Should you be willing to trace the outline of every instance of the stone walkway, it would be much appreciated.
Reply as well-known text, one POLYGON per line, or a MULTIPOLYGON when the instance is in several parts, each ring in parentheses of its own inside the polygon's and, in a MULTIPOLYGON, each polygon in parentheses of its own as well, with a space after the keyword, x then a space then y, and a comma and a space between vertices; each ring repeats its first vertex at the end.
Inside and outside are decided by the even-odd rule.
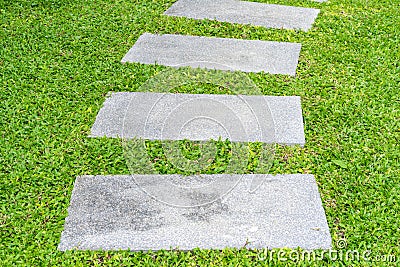
POLYGON ((304 145, 305 141, 301 108, 300 97, 260 96, 212 95, 176 94, 126 92, 114 93, 107 99, 98 114, 95 122, 91 130, 91 137, 132 138, 136 137, 153 140, 187 140, 206 141, 212 139, 216 140, 220 137, 238 142, 255 142, 276 143, 288 145, 304 145), (204 119, 186 123, 191 119, 201 115, 204 119), (271 112, 272 120, 265 115, 271 112))
MULTIPOLYGON (((81 176, 76 180, 59 248, 64 251, 72 249, 105 250, 125 249, 138 250, 153 250, 177 248, 188 250, 198 247, 207 249, 238 248, 279 248, 330 249, 331 238, 314 175, 290 174, 273 176, 266 174, 233 174, 197 175, 189 176, 144 174, 133 172, 132 175, 106 176, 81 176)), ((300 98, 295 96, 285 97, 254 95, 197 95, 143 92, 139 93, 122 92, 111 94, 100 111, 92 128, 91 137, 128 138, 143 138, 153 140, 180 140, 185 139, 203 141, 220 137, 239 142, 259 141, 289 145, 304 145, 305 141, 300 98)), ((174 35, 157 35, 147 33, 141 36, 121 61, 177 67, 184 66, 223 70, 235 70, 245 72, 268 72, 274 74, 295 75, 301 44, 174 35)), ((215 20, 283 29, 299 29, 308 31, 320 11, 315 9, 265 4, 231 0, 179 0, 166 11, 166 15, 215 20)))
POLYGON ((306 31, 310 29, 319 12, 318 9, 296 7, 270 4, 266 4, 254 2, 230 0, 177 0, 164 14, 171 16, 187 17, 197 19, 208 19, 226 22, 242 24, 248 24, 270 28, 287 29, 300 29, 306 31))
POLYGON ((155 200, 143 192, 143 188, 148 190, 155 189, 167 196, 171 193, 162 189, 163 181, 166 177, 180 181, 192 178, 175 175, 148 175, 141 177, 147 180, 147 187, 137 187, 135 176, 82 176, 77 178, 73 192, 64 231, 61 238, 60 250, 76 249, 87 250, 116 250, 120 249, 141 250, 151 250, 168 249, 178 247, 184 250, 189 250, 197 247, 202 248, 222 249, 226 247, 242 247, 248 242, 248 248, 274 248, 285 247, 294 248, 301 247, 305 249, 330 248, 331 242, 329 230, 315 180, 312 175, 261 175, 265 181, 255 193, 248 193, 247 186, 254 175, 204 175, 203 180, 218 180, 218 188, 224 185, 228 188, 232 186, 231 181, 239 181, 227 195, 221 197, 213 195, 211 190, 195 190, 190 193, 182 190, 183 199, 189 204, 209 198, 211 204, 189 208, 174 207, 155 200), (219 201, 213 201, 216 196, 219 201))
POLYGON ((262 71, 274 74, 280 74, 295 75, 297 65, 301 47, 301 44, 278 42, 272 42, 253 40, 243 40, 224 38, 211 38, 194 36, 172 35, 168 34, 162 35, 157 35, 146 33, 139 37, 135 44, 123 58, 121 62, 134 62, 148 64, 158 64, 175 67, 180 66, 201 67, 209 69, 217 69, 250 72, 260 72, 262 71))

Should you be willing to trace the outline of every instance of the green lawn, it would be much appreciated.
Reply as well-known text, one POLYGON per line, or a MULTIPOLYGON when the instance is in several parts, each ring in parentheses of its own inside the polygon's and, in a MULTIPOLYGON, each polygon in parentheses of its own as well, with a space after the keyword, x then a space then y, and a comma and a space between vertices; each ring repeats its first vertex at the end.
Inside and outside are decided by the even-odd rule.
MULTIPOLYGON (((400 262, 400 184, 400 99, 399 95, 400 75, 400 0, 334 0, 321 4, 309 1, 291 0, 267 1, 273 3, 322 8, 312 30, 304 32, 235 25, 225 23, 166 17, 161 14, 175 1, 169 0, 95 0, 0 0, 0 135, 0 202, 0 266, 25 265, 37 266, 126 265, 169 265, 210 266, 267 265, 277 261, 277 256, 270 260, 263 251, 235 250, 211 251, 207 250, 137 253, 124 251, 116 252, 59 252, 57 248, 76 176, 86 174, 129 174, 123 155, 120 141, 86 138, 108 91, 136 91, 147 79, 166 68, 133 64, 121 65, 120 60, 143 32, 183 34, 263 40, 298 42, 303 44, 296 77, 264 74, 247 74, 267 95, 301 95, 305 123, 306 147, 278 147, 271 173, 312 173, 316 177, 336 250, 337 240, 346 240, 347 246, 344 250, 371 250, 371 255, 395 255, 400 262)), ((314 265, 368 265, 372 262, 343 262, 325 258, 314 265)), ((158 142, 148 142, 148 151, 151 156, 162 155, 158 142)), ((162 173, 173 172, 166 161, 159 161, 158 170, 162 173)), ((312 263, 302 262, 279 263, 308 266, 312 263)), ((181 91, 198 93, 195 88, 185 87, 181 91)), ((215 88, 204 88, 203 93, 214 93, 215 88)), ((383 265, 396 264, 379 262, 383 265)))

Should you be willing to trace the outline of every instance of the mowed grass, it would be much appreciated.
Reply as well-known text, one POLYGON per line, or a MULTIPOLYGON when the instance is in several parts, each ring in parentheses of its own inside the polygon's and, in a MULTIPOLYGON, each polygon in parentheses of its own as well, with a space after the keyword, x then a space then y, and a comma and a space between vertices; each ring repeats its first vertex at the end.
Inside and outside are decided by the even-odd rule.
MULTIPOLYGON (((247 74, 266 95, 301 95, 307 143, 305 147, 278 147, 271 173, 312 173, 316 178, 332 235, 334 250, 338 240, 346 240, 346 250, 371 250, 371 255, 394 255, 400 259, 400 206, 399 202, 400 152, 400 99, 399 95, 400 75, 399 53, 400 23, 400 3, 396 0, 332 0, 321 4, 309 1, 268 1, 274 3, 321 8, 321 12, 310 32, 270 29, 225 23, 166 17, 161 15, 174 1, 80 0, 56 0, 14 1, 0 0, 0 102, 0 266, 22 265, 39 266, 127 265, 250 266, 276 264, 287 265, 341 265, 396 264, 385 262, 345 262, 326 258, 316 262, 278 262, 276 257, 266 258, 263 251, 242 249, 147 252, 95 252, 81 251, 59 252, 57 248, 76 176, 86 174, 129 174, 123 155, 121 141, 115 140, 86 138, 108 91, 135 91, 148 79, 164 69, 160 66, 147 66, 136 64, 120 65, 120 60, 143 32, 185 34, 246 39, 298 42, 303 44, 296 77, 264 74, 247 74)), ((157 142, 150 142, 148 152, 153 158, 163 152, 157 142)), ((159 162, 160 173, 172 172, 167 162, 159 162)), ((185 93, 190 93, 191 88, 184 88, 185 93)), ((193 87, 193 93, 199 92, 193 87)))

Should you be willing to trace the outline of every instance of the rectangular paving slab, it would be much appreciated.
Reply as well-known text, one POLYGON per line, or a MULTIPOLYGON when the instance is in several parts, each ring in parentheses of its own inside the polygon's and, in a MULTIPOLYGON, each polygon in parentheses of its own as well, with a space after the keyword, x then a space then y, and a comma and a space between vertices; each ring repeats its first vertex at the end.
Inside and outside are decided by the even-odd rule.
POLYGON ((237 248, 280 248, 327 249, 331 248, 331 237, 315 179, 312 175, 231 175, 220 175, 184 176, 174 175, 151 175, 83 176, 77 177, 73 191, 59 247, 61 251, 74 249, 81 250, 154 250, 178 248, 184 250, 196 248, 210 249, 237 248), (171 192, 165 185, 174 185, 183 203, 194 204, 190 206, 169 205, 168 203, 171 192), (248 188, 254 179, 265 179, 255 192, 249 192, 248 188), (188 189, 186 181, 191 179, 203 184, 203 187, 195 187, 188 189), (222 195, 222 191, 217 189, 225 189, 226 193, 222 195))
POLYGON ((163 14, 173 16, 186 17, 196 19, 207 19, 240 24, 248 24, 270 28, 287 29, 300 29, 306 31, 310 29, 319 12, 319 9, 308 8, 289 6, 251 2, 246 1, 224 0, 178 0, 163 14))
POLYGON ((182 140, 207 141, 211 139, 218 140, 220 136, 223 140, 227 139, 236 142, 253 142, 276 143, 288 145, 305 145, 305 140, 300 97, 294 96, 209 95, 205 94, 182 94, 160 93, 126 92, 117 92, 108 97, 100 111, 92 128, 90 137, 135 138, 140 138, 152 140, 182 140))
POLYGON ((175 67, 181 67, 186 66, 212 69, 251 72, 267 72, 273 74, 278 74, 295 75, 301 48, 301 45, 297 43, 277 42, 253 40, 242 40, 236 39, 166 34, 160 35, 145 33, 138 39, 134 45, 122 59, 122 63, 129 62, 148 64, 157 64, 175 67))

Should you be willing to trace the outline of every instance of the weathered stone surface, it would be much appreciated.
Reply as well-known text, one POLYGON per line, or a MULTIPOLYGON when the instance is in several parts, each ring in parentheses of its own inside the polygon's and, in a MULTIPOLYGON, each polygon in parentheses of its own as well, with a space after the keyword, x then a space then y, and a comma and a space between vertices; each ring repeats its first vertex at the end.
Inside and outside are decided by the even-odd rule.
POLYGON ((115 250, 119 249, 142 250, 153 250, 177 248, 188 250, 198 247, 207 249, 238 248, 245 246, 249 248, 279 248, 286 247, 293 248, 300 247, 306 249, 331 248, 331 239, 327 223, 315 180, 313 175, 297 175, 203 175, 195 177, 182 177, 177 175, 83 176, 77 178, 72 194, 71 202, 59 246, 60 250, 78 249, 83 250, 115 250), (156 200, 170 194, 168 187, 163 186, 172 184, 178 187, 183 202, 196 204, 200 200, 209 199, 210 203, 204 206, 179 207, 167 205, 156 200), (255 192, 249 193, 248 188, 255 176, 260 176, 265 180, 255 192), (187 188, 186 180, 204 181, 215 186, 187 188), (226 185, 227 189, 233 185, 232 181, 238 181, 228 193, 222 196, 215 195, 213 189, 226 185), (157 192, 151 196, 146 192, 157 192), (141 187, 136 184, 139 179, 141 187))
POLYGON ((210 69, 228 70, 248 72, 267 72, 273 74, 278 74, 295 75, 301 48, 301 45, 297 43, 277 42, 253 40, 244 40, 225 38, 206 37, 168 34, 160 35, 144 33, 137 41, 124 57, 121 62, 133 62, 147 64, 157 64, 175 67, 189 66, 210 69))
POLYGON ((217 140, 221 137, 235 142, 253 142, 258 141, 266 143, 276 143, 290 145, 298 144, 304 146, 305 140, 300 97, 261 96, 211 95, 155 93, 127 92, 111 93, 102 107, 91 130, 91 137, 140 138, 154 140, 181 140, 185 139, 197 141, 207 141, 211 139, 217 140))
POLYGON ((228 0, 179 0, 172 5, 164 14, 166 15, 192 18, 197 19, 208 19, 226 22, 242 24, 248 24, 270 28, 287 29, 300 29, 306 31, 310 29, 319 12, 318 9, 279 5, 244 1, 228 0))

